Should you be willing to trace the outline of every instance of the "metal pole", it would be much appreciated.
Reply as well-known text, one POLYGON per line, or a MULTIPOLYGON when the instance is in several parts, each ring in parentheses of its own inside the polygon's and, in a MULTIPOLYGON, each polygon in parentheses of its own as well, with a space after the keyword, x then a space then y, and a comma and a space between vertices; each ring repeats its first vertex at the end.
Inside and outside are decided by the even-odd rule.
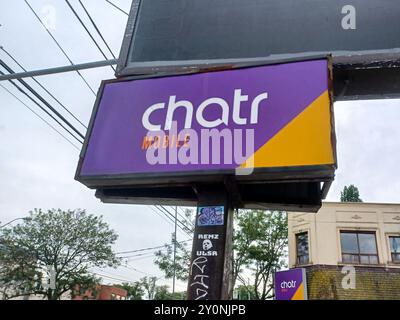
POLYGON ((177 243, 177 220, 178 212, 178 208, 176 205, 175 210, 175 225, 174 242, 174 254, 173 258, 174 260, 173 265, 174 263, 173 285, 173 295, 175 294, 176 278, 176 261, 177 243))
POLYGON ((51 68, 44 69, 26 72, 10 74, 0 76, 0 82, 9 80, 18 79, 29 78, 39 76, 49 75, 53 74, 71 72, 79 70, 89 69, 109 66, 114 65, 118 63, 118 59, 112 59, 108 60, 87 63, 51 68))

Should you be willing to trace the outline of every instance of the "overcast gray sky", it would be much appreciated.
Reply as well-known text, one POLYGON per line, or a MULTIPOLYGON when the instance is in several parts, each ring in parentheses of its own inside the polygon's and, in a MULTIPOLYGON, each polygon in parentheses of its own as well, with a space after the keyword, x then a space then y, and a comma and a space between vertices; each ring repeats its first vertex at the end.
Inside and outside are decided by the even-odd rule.
MULTIPOLYGON (((93 192, 74 180, 74 175, 78 159, 79 152, 49 128, 6 91, 0 87, 0 221, 4 222, 27 215, 29 210, 36 208, 85 208, 91 213, 104 216, 105 220, 119 233, 119 239, 115 247, 115 251, 125 251, 157 246, 169 242, 173 228, 146 206, 105 205, 95 198, 93 192)), ((367 202, 400 202, 400 175, 398 161, 400 157, 400 128, 398 124, 400 117, 400 100, 382 100, 339 103, 335 105, 339 169, 327 200, 336 201, 340 199, 340 191, 344 186, 352 183, 359 187, 362 199, 367 202)), ((0 0, 0 44, 11 53, 29 70, 67 65, 68 62, 22 0, 0 0)), ((55 17, 54 34, 75 63, 102 60, 102 56, 66 5, 64 0, 29 0, 42 18, 47 19, 54 8, 55 17)), ((86 124, 89 120, 95 98, 75 72, 38 78, 86 124)), ((103 0, 83 0, 114 52, 118 57, 127 17, 103 0)), ((96 90, 101 80, 114 77, 110 67, 81 72, 96 90)), ((131 266, 147 273, 162 276, 149 257, 130 261, 131 266)), ((107 270, 103 273, 135 282, 145 274, 123 268, 116 270, 107 270)), ((40 113, 34 105, 20 94, 9 83, 1 83, 40 113)), ((126 11, 130 11, 130 0, 113 0, 126 11)), ((0 57, 16 70, 20 69, 0 51, 0 57)), ((72 4, 82 13, 78 0, 71 0, 72 4)), ((178 239, 187 240, 182 232, 178 239)), ((185 290, 185 284, 180 284, 178 289, 185 290)), ((30 80, 33 87, 38 87, 30 80)))

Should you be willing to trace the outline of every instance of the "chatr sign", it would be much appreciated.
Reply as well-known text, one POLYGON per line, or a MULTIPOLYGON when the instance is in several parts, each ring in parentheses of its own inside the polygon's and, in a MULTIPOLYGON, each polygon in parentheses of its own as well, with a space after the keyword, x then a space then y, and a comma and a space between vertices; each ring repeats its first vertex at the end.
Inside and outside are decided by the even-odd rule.
POLYGON ((275 274, 275 290, 276 300, 307 300, 307 289, 306 274, 305 269, 301 268, 302 269, 293 269, 285 271, 277 272, 275 274))
POLYGON ((130 178, 133 183, 138 176, 149 175, 160 177, 170 177, 178 174, 203 176, 207 174, 234 174, 241 169, 254 169, 280 171, 286 172, 286 179, 291 176, 286 168, 322 167, 330 172, 336 168, 334 131, 328 59, 321 59, 214 72, 164 77, 131 79, 103 83, 93 115, 77 174, 80 181, 96 186, 95 179, 101 186, 101 180, 109 177, 130 178))

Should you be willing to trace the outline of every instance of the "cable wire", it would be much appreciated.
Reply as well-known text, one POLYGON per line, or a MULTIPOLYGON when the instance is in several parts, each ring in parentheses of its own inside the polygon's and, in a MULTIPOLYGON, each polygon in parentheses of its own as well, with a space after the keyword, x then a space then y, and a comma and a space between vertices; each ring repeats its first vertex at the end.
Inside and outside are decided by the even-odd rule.
MULTIPOLYGON (((71 111, 50 92, 37 80, 33 77, 31 78, 51 97, 69 114, 80 124, 86 129, 87 129, 87 126, 84 125, 71 111)), ((4 47, 0 46, 0 50, 1 50, 11 59, 24 71, 27 72, 27 69, 24 68, 4 47)))
POLYGON ((110 1, 109 0, 105 0, 105 1, 121 12, 128 16, 130 15, 125 11, 110 1))
MULTIPOLYGON (((185 223, 189 224, 190 227, 194 228, 194 226, 193 222, 189 220, 186 216, 184 216, 180 213, 178 211, 178 216, 180 216, 181 217, 183 222, 187 222, 185 223)), ((183 214, 186 215, 186 214, 183 210, 182 208, 182 210, 183 214)))
MULTIPOLYGON (((85 30, 96 46, 105 59, 108 60, 108 58, 106 54, 105 54, 96 40, 91 33, 82 20, 74 8, 69 1, 70 0, 65 0, 66 3, 85 30)), ((110 67, 111 67, 114 72, 116 71, 115 67, 111 65, 110 67)))
MULTIPOLYGON (((170 213, 170 212, 159 207, 156 206, 154 207, 162 213, 163 213, 165 217, 166 217, 171 221, 172 221, 174 227, 175 225, 175 216, 170 213)), ((177 227, 178 227, 180 231, 186 235, 190 235, 178 222, 180 222, 180 220, 177 220, 177 227)))
MULTIPOLYGON (((177 219, 178 227, 184 232, 188 235, 190 236, 190 231, 189 229, 181 220, 177 219)), ((168 209, 163 206, 158 206, 163 210, 169 215, 173 218, 174 224, 175 222, 175 218, 174 214, 171 213, 168 209)))
MULTIPOLYGON (((20 83, 27 89, 38 99, 49 109, 60 119, 80 137, 80 138, 85 139, 84 135, 77 129, 63 116, 53 107, 39 94, 28 84, 23 80, 21 79, 16 80, 20 83)), ((0 60, 0 65, 4 68, 11 74, 15 73, 1 58, 0 60)))
POLYGON ((100 277, 109 279, 117 281, 124 283, 125 282, 129 283, 133 283, 136 281, 132 281, 130 280, 124 279, 108 276, 95 272, 90 272, 93 274, 100 276, 100 277))
MULTIPOLYGON (((49 116, 56 122, 65 130, 75 139, 80 143, 82 144, 82 142, 69 131, 63 124, 50 113, 42 106, 35 100, 25 91, 15 83, 11 80, 9 82, 15 87, 16 87, 18 91, 19 91, 27 97, 34 103, 44 112, 49 116)), ((4 75, 5 74, 1 71, 0 70, 0 75, 4 75)))
POLYGON ((97 25, 86 8, 84 4, 83 4, 81 0, 78 0, 83 9, 91 22, 97 33, 100 37, 111 54, 114 59, 117 59, 107 42, 103 36, 101 32, 97 26, 97 25))
MULTIPOLYGON (((154 247, 147 248, 143 249, 132 250, 130 251, 120 252, 114 253, 117 255, 133 253, 144 252, 144 251, 148 251, 152 250, 165 248, 171 246, 170 244, 165 244, 165 245, 154 247)), ((187 240, 179 242, 179 244, 182 244, 193 240, 188 239, 190 240, 187 240)))
MULTIPOLYGON (((33 13, 37 19, 47 32, 64 55, 67 59, 71 65, 75 65, 73 61, 71 60, 69 56, 65 51, 57 40, 53 35, 51 32, 42 21, 36 12, 27 0, 24 0, 24 1, 33 13)), ((95 91, 90 85, 79 70, 76 70, 77 73, 91 91, 95 96, 97 95, 95 91)))
POLYGON ((165 221, 171 225, 173 226, 174 224, 173 220, 172 220, 168 217, 165 216, 165 214, 162 214, 152 206, 149 206, 149 210, 150 209, 163 219, 165 221))
POLYGON ((19 98, 12 92, 7 88, 1 84, 0 85, 4 90, 5 90, 17 100, 21 103, 34 114, 46 124, 53 130, 70 144, 77 150, 80 151, 79 147, 78 147, 65 136, 52 125, 46 120, 31 108, 23 101, 19 98))

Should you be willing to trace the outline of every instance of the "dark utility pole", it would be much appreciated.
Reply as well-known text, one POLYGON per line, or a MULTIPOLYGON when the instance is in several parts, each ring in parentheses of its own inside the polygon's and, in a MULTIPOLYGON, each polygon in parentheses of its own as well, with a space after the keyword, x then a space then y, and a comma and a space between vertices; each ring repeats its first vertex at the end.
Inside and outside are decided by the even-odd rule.
POLYGON ((199 201, 198 205, 196 219, 189 279, 188 286, 188 300, 231 300, 233 295, 232 276, 232 264, 233 214, 233 206, 227 190, 225 186, 213 185, 206 185, 196 187, 199 201))
POLYGON ((174 270, 173 273, 173 295, 175 294, 176 278, 176 262, 177 244, 177 227, 178 211, 178 207, 175 207, 175 228, 173 240, 174 241, 173 245, 174 243, 173 265, 174 270))

